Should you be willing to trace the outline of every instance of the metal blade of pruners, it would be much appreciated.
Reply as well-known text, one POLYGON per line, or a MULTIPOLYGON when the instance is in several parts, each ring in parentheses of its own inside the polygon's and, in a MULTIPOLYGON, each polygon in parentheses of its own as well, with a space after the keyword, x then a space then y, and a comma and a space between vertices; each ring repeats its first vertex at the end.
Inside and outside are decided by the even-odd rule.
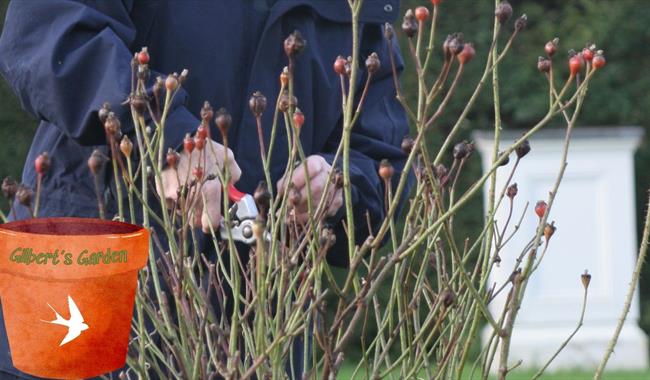
MULTIPOLYGON (((233 239, 250 245, 256 241, 253 233, 253 223, 258 214, 258 210, 253 197, 249 194, 239 191, 231 182, 228 186, 228 196, 232 205, 228 211, 231 224, 230 233, 233 239)), ((230 235, 228 229, 222 220, 219 230, 222 239, 229 239, 230 235)))

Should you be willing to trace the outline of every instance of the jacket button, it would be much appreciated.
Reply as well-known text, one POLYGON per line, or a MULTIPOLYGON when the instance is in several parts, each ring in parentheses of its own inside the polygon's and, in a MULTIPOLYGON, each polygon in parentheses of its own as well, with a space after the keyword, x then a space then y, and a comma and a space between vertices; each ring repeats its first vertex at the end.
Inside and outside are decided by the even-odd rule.
POLYGON ((384 11, 389 13, 393 11, 393 6, 390 4, 385 4, 384 9, 384 11))

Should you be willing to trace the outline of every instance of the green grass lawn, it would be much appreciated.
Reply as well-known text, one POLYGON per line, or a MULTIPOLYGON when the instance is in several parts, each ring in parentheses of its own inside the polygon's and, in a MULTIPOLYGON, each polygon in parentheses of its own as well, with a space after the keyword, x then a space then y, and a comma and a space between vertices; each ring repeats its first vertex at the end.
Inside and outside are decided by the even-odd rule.
MULTIPOLYGON (((595 371, 586 371, 575 370, 569 371, 550 372, 543 375, 540 379, 549 380, 592 380, 595 371)), ((648 371, 610 371, 605 373, 601 379, 604 380, 650 380, 650 370, 648 371)), ((536 373, 533 371, 514 371, 508 376, 508 380, 529 380, 536 373)), ((351 365, 342 367, 337 378, 343 380, 350 379, 354 371, 354 367, 351 365)), ((365 380, 365 375, 358 373, 355 379, 365 380)), ((467 376, 463 376, 463 380, 470 380, 469 373, 467 376)), ((475 375, 473 379, 480 380, 480 376, 475 375)), ((400 376, 394 376, 393 379, 398 380, 400 376)), ((425 379, 425 377, 418 377, 421 379, 425 379)), ((495 380, 495 377, 490 378, 495 380)))

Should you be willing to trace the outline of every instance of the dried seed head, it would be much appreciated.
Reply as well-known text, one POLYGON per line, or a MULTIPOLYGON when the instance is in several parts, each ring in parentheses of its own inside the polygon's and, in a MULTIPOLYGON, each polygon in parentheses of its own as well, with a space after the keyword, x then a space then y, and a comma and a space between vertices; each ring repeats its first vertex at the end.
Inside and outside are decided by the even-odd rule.
POLYGON ((267 98, 259 91, 255 91, 252 95, 249 100, 249 107, 253 115, 257 118, 261 117, 265 110, 267 105, 267 98))
POLYGON ((385 181, 390 181, 390 180, 394 174, 394 169, 391 163, 386 159, 382 159, 380 163, 378 172, 380 177, 385 181))
POLYGON ((164 88, 165 84, 165 83, 164 79, 160 76, 158 76, 153 86, 152 90, 154 97, 159 98, 162 96, 162 89, 164 88))
POLYGON ((27 186, 21 183, 18 187, 16 194, 16 199, 18 199, 19 203, 23 205, 24 206, 29 207, 31 206, 31 202, 33 195, 33 191, 27 186))
POLYGON ((109 112, 105 122, 104 124, 104 128, 109 137, 114 137, 120 132, 121 124, 119 120, 115 115, 113 112, 109 112))
POLYGON ((401 144, 401 148, 404 153, 408 155, 409 154, 410 154, 414 146, 414 139, 407 135, 403 139, 401 144))
POLYGON ((49 169, 51 164, 51 161, 48 152, 44 152, 37 156, 37 157, 34 162, 36 172, 40 175, 44 175, 49 169))
POLYGON ((351 75, 352 65, 352 57, 350 56, 348 56, 345 65, 345 73, 348 77, 349 76, 351 75))
POLYGON ((321 229, 319 242, 321 246, 333 246, 336 241, 336 235, 331 227, 327 225, 326 225, 321 229))
POLYGON ((544 49, 548 57, 552 57, 556 52, 559 44, 559 37, 558 39, 557 37, 552 40, 547 42, 545 45, 544 49))
POLYGON ((300 32, 296 30, 287 37, 284 41, 284 49, 285 53, 289 59, 292 59, 298 55, 303 51, 306 46, 306 42, 303 38, 300 32))
POLYGON ((470 61, 475 55, 475 51, 474 47, 472 43, 464 43, 463 48, 459 54, 458 52, 457 58, 460 64, 464 64, 470 61))
POLYGON ((365 64, 369 74, 373 74, 377 72, 380 68, 381 67, 381 63, 378 56, 375 52, 372 52, 368 57, 365 62, 365 64))
POLYGON ((110 104, 106 102, 102 106, 99 110, 98 113, 98 117, 103 126, 105 123, 111 108, 110 104))
POLYGON ((591 274, 588 273, 588 270, 585 269, 584 273, 581 276, 581 281, 585 290, 588 288, 591 280, 591 274))
POLYGON ((335 72, 339 75, 346 75, 346 65, 347 61, 346 60, 343 56, 339 55, 336 59, 333 65, 333 68, 335 72))
POLYGON ((135 112, 135 113, 139 115, 143 115, 145 112, 147 108, 147 102, 143 95, 139 94, 134 94, 136 95, 131 96, 129 100, 132 108, 135 112))
POLYGON ((545 201, 541 200, 537 202, 535 208, 535 212, 539 218, 542 218, 546 212, 547 208, 547 204, 545 201))
POLYGON ((266 213, 269 209, 271 197, 271 194, 269 193, 267 184, 265 181, 261 181, 254 192, 253 197, 257 206, 260 211, 259 215, 264 217, 266 217, 266 213))
POLYGON ((180 160, 180 154, 174 150, 170 148, 169 147, 166 156, 166 161, 168 166, 172 168, 176 169, 178 164, 180 160))
POLYGON ((555 232, 556 231, 556 227, 554 226, 554 222, 553 222, 550 224, 547 223, 544 228, 543 232, 545 239, 546 242, 548 243, 555 232))
POLYGON ((516 196, 518 192, 518 188, 517 183, 514 183, 508 187, 506 193, 507 196, 511 199, 512 199, 516 196))
POLYGON ((546 57, 539 56, 538 59, 537 67, 540 72, 547 73, 550 71, 551 67, 552 64, 550 59, 546 57))
POLYGON ((200 111, 200 115, 202 122, 202 124, 209 125, 210 122, 214 116, 214 112, 212 107, 208 101, 205 101, 200 111))
POLYGON ((187 133, 184 138, 183 143, 184 151, 190 155, 193 151, 195 147, 195 142, 193 138, 191 137, 189 133, 187 133))
POLYGON ((520 159, 527 155, 530 151, 531 149, 529 141, 526 139, 519 145, 515 148, 515 152, 518 158, 520 159))
POLYGON ((513 11, 512 7, 507 0, 502 0, 497 6, 495 10, 495 16, 500 24, 504 24, 505 23, 509 20, 512 15, 513 11))
POLYGON ((388 22, 384 24, 384 37, 389 41, 393 39, 394 35, 394 30, 393 26, 389 23, 388 22))
POLYGON ((98 175, 106 160, 106 157, 102 154, 100 150, 95 149, 91 154, 87 162, 88 167, 92 174, 96 176, 98 175))
POLYGON ((13 200, 15 196, 18 189, 18 185, 17 182, 10 177, 8 176, 3 179, 1 187, 2 193, 5 198, 9 200, 13 200))
POLYGON ((452 290, 448 289, 445 289, 440 295, 440 297, 444 307, 447 308, 451 307, 454 303, 456 298, 452 290))
MULTIPOLYGON (((457 55, 463 51, 464 45, 464 37, 463 33, 457 32, 453 33, 447 42, 447 48, 450 54, 453 56, 457 55)), ((443 48, 444 50, 444 45, 443 48)))
MULTIPOLYGON (((499 161, 498 165, 501 166, 505 166, 509 163, 510 159, 509 160, 509 155, 505 155, 505 157, 504 157, 499 161)), ((498 152, 497 157, 501 157, 503 154, 503 152, 498 152)))
POLYGON ((524 29, 527 23, 527 16, 526 14, 522 14, 515 22, 515 30, 518 32, 524 29))
POLYGON ((448 170, 444 164, 438 164, 435 168, 435 176, 437 179, 442 181, 447 175, 448 174, 448 170))
POLYGON ((217 115, 215 121, 217 127, 221 133, 223 138, 227 138, 228 131, 232 123, 232 117, 225 108, 221 108, 217 111, 217 115))
POLYGON ((408 9, 405 14, 403 19, 402 28, 403 32, 408 36, 406 37, 412 38, 416 33, 418 29, 418 24, 412 9, 408 9))
POLYGON ((292 107, 296 107, 298 103, 296 98, 294 95, 290 100, 288 91, 285 90, 280 97, 278 104, 278 109, 282 112, 288 112, 291 106, 292 107))
POLYGON ((125 135, 124 135, 120 143, 120 149, 122 153, 123 153, 126 158, 130 157, 133 149, 133 145, 130 139, 125 135))
POLYGON ((282 86, 287 86, 289 79, 289 72, 288 67, 285 66, 282 71, 280 75, 280 81, 282 86))
POLYGON ((474 148, 473 144, 466 141, 462 141, 454 146, 453 151, 453 157, 456 159, 460 160, 468 158, 471 154, 473 152, 474 148))

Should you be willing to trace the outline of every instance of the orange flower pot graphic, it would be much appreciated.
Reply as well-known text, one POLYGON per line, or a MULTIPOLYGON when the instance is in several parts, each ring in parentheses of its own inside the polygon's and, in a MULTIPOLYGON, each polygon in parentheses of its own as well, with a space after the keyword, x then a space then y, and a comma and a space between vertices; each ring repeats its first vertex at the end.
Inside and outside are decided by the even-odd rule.
POLYGON ((120 368, 125 364, 139 269, 146 265, 148 254, 148 231, 141 227, 125 223, 93 219, 71 218, 47 218, 13 222, 0 225, 0 294, 12 360, 15 368, 32 375, 51 378, 85 378, 99 375, 120 368))

